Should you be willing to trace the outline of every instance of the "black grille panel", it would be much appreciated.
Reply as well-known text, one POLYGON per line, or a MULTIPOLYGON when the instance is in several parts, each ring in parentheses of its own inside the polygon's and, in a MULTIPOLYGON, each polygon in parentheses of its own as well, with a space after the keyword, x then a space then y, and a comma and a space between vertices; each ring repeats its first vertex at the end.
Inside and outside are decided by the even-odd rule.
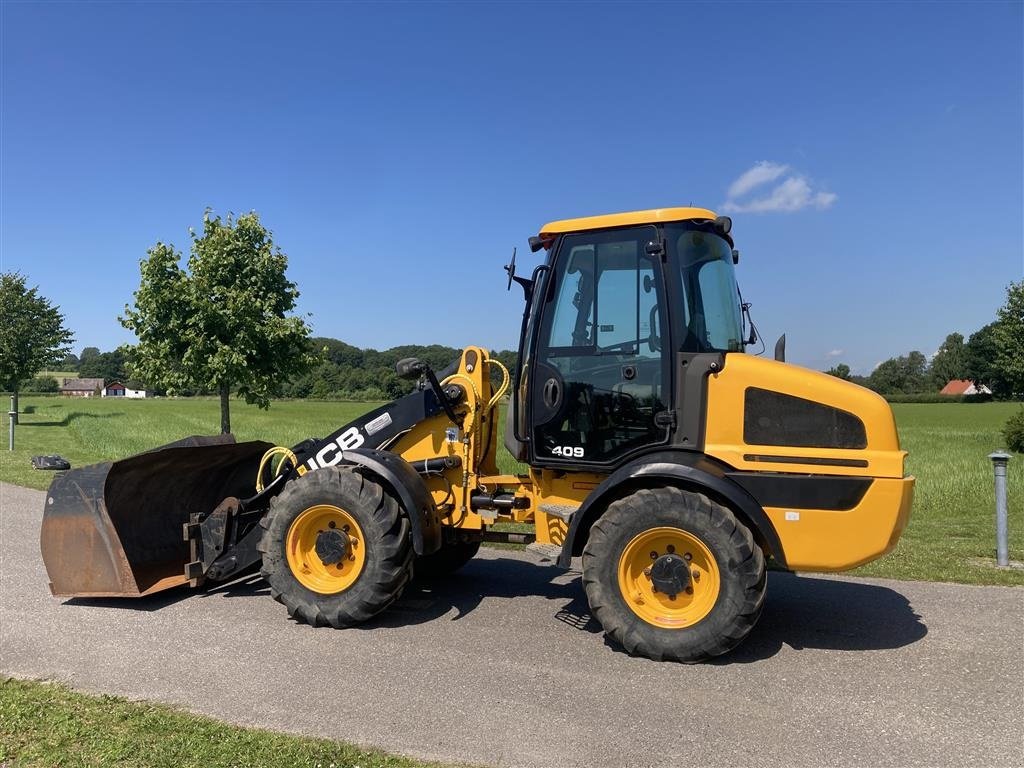
POLYGON ((744 442, 753 445, 771 445, 793 447, 860 449, 867 448, 866 432, 863 422, 856 416, 848 412, 809 400, 768 390, 751 387, 746 390, 744 409, 744 442))

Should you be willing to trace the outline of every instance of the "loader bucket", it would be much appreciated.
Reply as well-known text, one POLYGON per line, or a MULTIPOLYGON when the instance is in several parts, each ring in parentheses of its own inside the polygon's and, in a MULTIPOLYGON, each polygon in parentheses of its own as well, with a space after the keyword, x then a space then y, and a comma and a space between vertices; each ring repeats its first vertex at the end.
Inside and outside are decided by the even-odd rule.
POLYGON ((260 458, 272 444, 261 442, 235 443, 232 434, 213 437, 195 436, 123 460, 96 464, 62 473, 51 483, 45 504, 41 532, 41 550, 54 596, 113 596, 138 597, 187 583, 185 568, 190 559, 190 548, 182 533, 191 513, 208 513, 226 496, 249 497, 255 493, 254 485, 260 458))

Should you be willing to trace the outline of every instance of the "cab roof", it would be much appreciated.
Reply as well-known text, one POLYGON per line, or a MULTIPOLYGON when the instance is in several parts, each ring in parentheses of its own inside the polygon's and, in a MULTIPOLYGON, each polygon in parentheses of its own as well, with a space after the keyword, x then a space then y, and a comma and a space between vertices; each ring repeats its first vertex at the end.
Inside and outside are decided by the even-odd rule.
POLYGON ((544 225, 540 232, 541 236, 644 224, 682 221, 695 219, 708 220, 715 220, 718 215, 709 209, 689 207, 673 207, 618 213, 555 221, 544 225))

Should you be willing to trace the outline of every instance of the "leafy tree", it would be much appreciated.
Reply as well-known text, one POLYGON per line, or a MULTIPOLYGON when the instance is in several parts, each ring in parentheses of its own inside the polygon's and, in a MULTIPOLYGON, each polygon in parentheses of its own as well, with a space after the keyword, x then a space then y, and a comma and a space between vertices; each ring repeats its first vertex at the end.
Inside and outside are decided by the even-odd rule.
POLYGON ((23 392, 42 393, 55 393, 59 391, 59 385, 56 379, 48 376, 36 376, 23 385, 23 392))
POLYGON ((59 364, 61 371, 77 371, 80 364, 79 357, 69 352, 59 364))
POLYGON ((91 346, 83 348, 79 358, 79 367, 83 364, 87 364, 96 358, 100 355, 100 351, 98 347, 91 346))
POLYGON ((117 349, 111 352, 102 352, 96 355, 88 357, 79 367, 79 376, 86 378, 102 378, 106 385, 113 381, 124 382, 127 377, 126 368, 126 357, 124 349, 117 349))
POLYGON ((927 358, 919 351, 915 350, 904 356, 889 359, 880 364, 872 373, 869 378, 869 386, 876 391, 885 394, 909 394, 927 391, 929 384, 926 374, 927 368, 927 358))
POLYGON ((965 347, 965 377, 979 386, 988 386, 996 395, 1004 395, 1010 393, 1010 387, 1006 377, 997 363, 998 343, 996 337, 997 321, 983 327, 970 336, 965 347))
POLYGON ((0 277, 0 386, 14 395, 14 411, 18 412, 18 394, 23 382, 42 369, 60 362, 69 351, 73 336, 64 326, 65 318, 55 306, 38 292, 38 286, 28 289, 25 276, 15 273, 2 273, 0 277))
POLYGON ((1019 283, 1011 283, 1007 288, 1007 296, 1005 304, 997 311, 998 318, 993 334, 995 345, 995 364, 999 372, 1004 379, 1007 387, 1005 394, 1012 396, 1024 393, 1024 280, 1019 283))
POLYGON ((132 350, 131 374, 173 393, 188 389, 212 390, 220 394, 222 433, 230 432, 229 398, 232 391, 264 409, 290 378, 305 371, 312 362, 308 349, 309 328, 302 318, 286 314, 293 310, 299 293, 295 284, 286 279, 287 257, 274 245, 272 237, 255 212, 224 220, 205 211, 202 235, 192 232, 191 251, 186 270, 180 267, 181 256, 172 245, 157 242, 141 263, 141 283, 133 306, 126 306, 122 324, 135 333, 140 343, 132 350))
POLYGON ((848 365, 844 363, 840 363, 826 371, 827 374, 841 379, 849 381, 851 377, 851 371, 848 365))
POLYGON ((929 371, 933 384, 937 389, 941 389, 951 380, 956 379, 960 380, 968 378, 967 361, 967 351, 962 334, 956 333, 950 333, 946 338, 932 360, 929 371))

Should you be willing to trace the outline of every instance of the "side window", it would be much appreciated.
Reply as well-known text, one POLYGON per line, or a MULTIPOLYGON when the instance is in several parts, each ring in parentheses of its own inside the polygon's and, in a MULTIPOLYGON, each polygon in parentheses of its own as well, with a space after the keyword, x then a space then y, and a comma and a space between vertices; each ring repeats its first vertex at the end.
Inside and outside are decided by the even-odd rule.
POLYGON ((594 299, 593 276, 595 272, 594 265, 594 245, 572 247, 567 263, 567 269, 556 298, 549 346, 554 347, 593 347, 593 321, 594 299))
POLYGON ((601 351, 615 351, 622 354, 634 354, 638 335, 638 306, 637 302, 638 282, 638 273, 634 255, 630 269, 620 269, 602 270, 598 284, 597 304, 598 308, 597 329, 597 345, 601 351))
POLYGON ((703 320, 705 339, 708 348, 718 350, 742 350, 742 344, 738 334, 739 326, 735 317, 738 298, 733 295, 734 287, 731 264, 720 259, 701 264, 697 275, 697 279, 704 309, 703 320))

